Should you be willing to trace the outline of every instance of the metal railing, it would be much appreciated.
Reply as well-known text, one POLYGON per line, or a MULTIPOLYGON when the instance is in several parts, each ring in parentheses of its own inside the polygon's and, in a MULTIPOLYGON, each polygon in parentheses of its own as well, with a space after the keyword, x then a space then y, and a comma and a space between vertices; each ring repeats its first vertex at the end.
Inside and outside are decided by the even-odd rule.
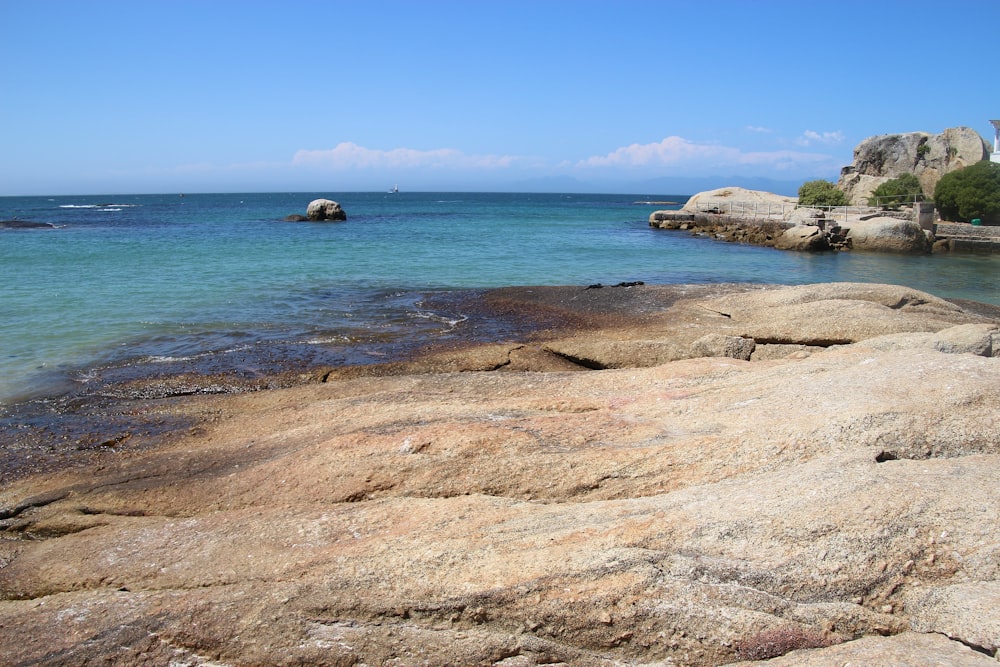
POLYGON ((697 210, 701 212, 710 212, 722 214, 761 217, 772 217, 777 216, 784 217, 788 213, 797 208, 797 204, 791 203, 784 203, 749 201, 720 200, 716 201, 697 202, 697 210))
POLYGON ((894 195, 875 197, 875 208, 885 208, 893 206, 913 206, 919 202, 926 201, 926 197, 922 193, 918 194, 894 195))

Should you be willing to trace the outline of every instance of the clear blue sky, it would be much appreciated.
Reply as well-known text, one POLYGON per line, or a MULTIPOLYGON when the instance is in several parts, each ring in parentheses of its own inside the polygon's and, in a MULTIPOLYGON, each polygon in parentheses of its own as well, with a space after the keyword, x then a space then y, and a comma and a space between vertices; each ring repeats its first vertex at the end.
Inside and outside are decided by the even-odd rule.
POLYGON ((970 126, 991 141, 989 119, 1000 116, 998 29, 1000 5, 996 0, 935 2, 855 1, 719 1, 683 2, 470 0, 459 2, 143 0, 105 1, 0 0, 0 195, 232 191, 322 191, 381 190, 398 183, 401 190, 529 189, 630 191, 657 178, 692 177, 756 176, 788 181, 817 177, 835 179, 858 142, 871 135, 970 126))

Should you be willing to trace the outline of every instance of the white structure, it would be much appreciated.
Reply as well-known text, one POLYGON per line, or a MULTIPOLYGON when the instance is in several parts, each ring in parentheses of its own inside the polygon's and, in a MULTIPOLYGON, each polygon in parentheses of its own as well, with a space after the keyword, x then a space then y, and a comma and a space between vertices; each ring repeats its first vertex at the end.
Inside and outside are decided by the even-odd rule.
POLYGON ((991 162, 1000 163, 1000 120, 990 120, 995 130, 995 134, 993 150, 990 158, 991 162))

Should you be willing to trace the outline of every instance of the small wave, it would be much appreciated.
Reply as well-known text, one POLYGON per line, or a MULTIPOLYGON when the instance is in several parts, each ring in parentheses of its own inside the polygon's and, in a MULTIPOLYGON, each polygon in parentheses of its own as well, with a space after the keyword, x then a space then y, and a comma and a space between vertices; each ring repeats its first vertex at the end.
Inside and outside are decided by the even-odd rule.
POLYGON ((59 208, 68 209, 98 209, 102 211, 118 211, 125 208, 130 208, 140 206, 136 204, 104 203, 98 204, 67 204, 59 205, 59 208))
POLYGON ((419 312, 409 313, 408 316, 413 318, 424 319, 445 324, 447 324, 449 328, 453 328, 468 319, 468 317, 463 315, 456 318, 451 318, 425 311, 417 311, 419 312))
POLYGON ((151 355, 142 360, 148 363, 167 363, 185 361, 189 361, 195 358, 191 356, 180 356, 180 357, 160 355, 151 355))
POLYGON ((288 341, 293 345, 298 344, 313 345, 342 344, 349 344, 355 341, 350 337, 345 335, 329 335, 331 336, 309 338, 302 340, 294 340, 288 341))

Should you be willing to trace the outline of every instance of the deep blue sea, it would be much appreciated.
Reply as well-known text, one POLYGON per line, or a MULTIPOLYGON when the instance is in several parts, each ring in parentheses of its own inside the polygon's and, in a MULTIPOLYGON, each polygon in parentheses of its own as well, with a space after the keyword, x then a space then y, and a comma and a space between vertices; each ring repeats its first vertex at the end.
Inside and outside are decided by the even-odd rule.
POLYGON ((319 355, 350 363, 378 358, 387 344, 412 336, 431 336, 454 327, 464 315, 427 308, 427 296, 441 291, 511 285, 581 285, 635 281, 670 284, 730 282, 795 284, 836 281, 901 283, 940 295, 1000 304, 997 257, 968 255, 904 257, 849 253, 803 254, 728 243, 648 227, 648 216, 654 210, 679 207, 649 202, 686 201, 687 195, 621 195, 402 193, 308 193, 18 197, 0 198, 0 220, 18 219, 57 224, 56 229, 0 229, 0 404, 50 391, 62 384, 85 381, 92 370, 139 359, 148 364, 253 347, 312 346, 319 355), (288 214, 304 214, 308 201, 321 196, 340 201, 349 218, 343 223, 284 223, 288 214))

